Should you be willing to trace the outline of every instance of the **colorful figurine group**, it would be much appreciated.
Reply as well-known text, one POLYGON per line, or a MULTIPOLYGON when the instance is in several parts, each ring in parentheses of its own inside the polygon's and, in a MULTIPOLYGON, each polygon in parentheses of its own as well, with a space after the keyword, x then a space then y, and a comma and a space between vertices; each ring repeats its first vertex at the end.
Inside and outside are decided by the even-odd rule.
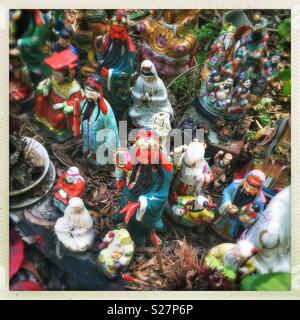
MULTIPOLYGON (((211 152, 204 141, 194 140, 168 151, 168 137, 171 131, 174 113, 165 84, 158 74, 175 76, 193 66, 197 42, 192 32, 183 29, 198 23, 198 10, 152 10, 151 14, 137 25, 143 40, 142 54, 143 58, 137 79, 133 84, 133 79, 137 49, 128 31, 129 21, 125 10, 118 10, 109 20, 104 10, 66 10, 67 16, 63 26, 56 25, 51 28, 58 28, 51 55, 46 49, 48 43, 46 36, 48 15, 39 10, 29 10, 26 14, 30 18, 28 28, 16 43, 19 53, 11 51, 10 72, 10 102, 26 102, 33 90, 32 81, 36 83, 34 110, 35 119, 50 138, 63 142, 74 137, 82 137, 82 157, 86 165, 99 168, 108 163, 115 163, 116 187, 121 193, 120 209, 114 215, 114 221, 122 223, 122 227, 108 232, 102 241, 97 262, 105 274, 113 280, 130 264, 136 246, 158 245, 159 239, 156 233, 167 231, 165 216, 186 227, 193 227, 196 233, 200 224, 207 224, 222 238, 228 241, 210 250, 204 263, 222 272, 229 279, 234 281, 238 273, 244 275, 257 271, 261 273, 289 269, 289 187, 276 194, 266 208, 265 187, 270 185, 270 175, 255 162, 250 164, 240 179, 231 179, 235 157, 229 152, 219 149, 211 152), (138 131, 128 148, 121 148, 118 121, 130 119, 138 131), (210 155, 211 161, 204 157, 210 155), (275 263, 279 268, 272 268, 275 263)), ((252 24, 241 12, 231 11, 225 16, 226 28, 212 44, 209 58, 206 63, 207 75, 202 81, 198 99, 199 110, 213 123, 220 139, 227 140, 233 126, 244 117, 250 96, 262 96, 268 82, 278 76, 278 53, 267 53, 268 34, 266 30, 267 22, 263 17, 256 17, 252 24), (246 24, 236 24, 236 14, 241 15, 246 24)), ((85 252, 93 246, 95 238, 92 218, 84 203, 85 182, 77 167, 70 167, 59 178, 53 192, 53 204, 63 216, 56 221, 55 230, 59 242, 72 252, 85 252)), ((272 164, 283 165, 283 158, 290 150, 287 120, 283 119, 274 130, 264 130, 262 134, 268 137, 255 142, 257 148, 270 143, 272 164)), ((243 121, 238 130, 241 138, 247 130, 247 123, 243 121)), ((15 9, 16 20, 21 14, 15 9)), ((16 42, 12 34, 11 43, 16 42)), ((14 30, 18 27, 12 23, 14 30)))

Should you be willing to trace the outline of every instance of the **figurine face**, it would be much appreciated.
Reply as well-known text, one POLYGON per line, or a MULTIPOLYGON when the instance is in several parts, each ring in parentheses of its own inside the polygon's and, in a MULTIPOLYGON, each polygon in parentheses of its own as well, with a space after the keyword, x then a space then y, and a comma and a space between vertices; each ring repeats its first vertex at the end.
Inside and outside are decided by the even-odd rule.
POLYGON ((112 39, 120 39, 118 40, 125 41, 127 38, 127 33, 126 28, 122 26, 116 25, 113 24, 110 29, 109 33, 112 39))
POLYGON ((61 72, 57 71, 53 71, 53 79, 59 84, 63 82, 65 77, 64 78, 64 74, 61 72))
POLYGON ((275 64, 278 63, 279 63, 280 59, 280 56, 279 55, 275 55, 271 58, 271 62, 275 64))
POLYGON ((233 79, 231 78, 229 78, 225 80, 224 83, 224 88, 229 88, 233 86, 233 79))
POLYGON ((247 79, 248 80, 244 81, 244 84, 243 84, 245 88, 249 89, 251 86, 251 80, 247 79))
POLYGON ((88 100, 89 99, 90 99, 96 102, 99 97, 100 99, 100 93, 98 91, 94 90, 93 91, 90 87, 86 86, 85 89, 85 94, 88 100))
POLYGON ((65 39, 60 37, 58 41, 58 42, 61 46, 62 48, 67 49, 70 45, 71 41, 69 39, 65 39))
POLYGON ((66 181, 71 184, 74 184, 76 182, 77 178, 73 176, 69 175, 66 176, 66 181))
POLYGON ((143 78, 146 82, 151 82, 155 79, 155 75, 152 72, 150 67, 142 67, 141 72, 141 74, 143 78))

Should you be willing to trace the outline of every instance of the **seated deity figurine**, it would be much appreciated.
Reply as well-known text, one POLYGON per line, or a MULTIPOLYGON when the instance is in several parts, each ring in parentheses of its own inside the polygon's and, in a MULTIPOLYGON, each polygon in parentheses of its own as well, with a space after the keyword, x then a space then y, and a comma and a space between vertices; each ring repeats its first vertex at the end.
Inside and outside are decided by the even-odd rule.
POLYGON ((230 163, 232 160, 232 156, 229 152, 224 155, 224 152, 221 150, 217 152, 217 153, 214 157, 214 164, 211 168, 213 175, 213 185, 215 189, 219 189, 221 185, 221 183, 224 183, 226 179, 226 175, 230 170, 230 163))
POLYGON ((128 150, 118 150, 115 156, 117 187, 122 190, 122 193, 119 213, 116 214, 115 219, 121 219, 125 213, 124 219, 131 237, 136 245, 144 246, 151 243, 152 236, 154 232, 159 231, 164 232, 166 229, 162 219, 163 211, 168 198, 170 184, 172 176, 173 167, 160 148, 159 139, 151 130, 140 130, 134 140, 134 144, 132 148, 128 150), (120 162, 120 156, 123 151, 124 160, 120 162))
POLYGON ((203 187, 209 185, 213 178, 213 175, 209 166, 204 157, 205 150, 206 144, 200 142, 196 139, 188 145, 189 146, 185 145, 175 148, 171 156, 176 160, 176 154, 183 152, 176 165, 180 168, 179 169, 173 180, 171 185, 170 202, 172 204, 176 203, 177 196, 187 196, 189 195, 196 196, 200 195, 203 187))
POLYGON ((70 167, 66 172, 62 174, 54 188, 53 203, 55 207, 56 207, 63 213, 70 199, 74 197, 80 197, 83 195, 85 188, 85 183, 84 179, 80 175, 80 173, 77 167, 70 167))
POLYGON ((102 78, 101 86, 108 101, 113 109, 117 120, 121 119, 125 111, 132 103, 130 91, 130 84, 134 66, 133 65, 136 54, 136 48, 130 36, 127 31, 128 25, 128 18, 124 10, 118 10, 111 20, 111 25, 108 33, 103 36, 98 37, 96 41, 97 72, 102 78))
POLYGON ((191 227, 195 227, 203 222, 207 222, 211 221, 214 217, 214 213, 212 209, 211 203, 208 198, 202 195, 196 196, 189 195, 187 196, 178 196, 174 205, 170 209, 169 214, 173 220, 185 226, 191 227))
POLYGON ((89 249, 93 245, 94 237, 93 220, 89 212, 84 205, 83 201, 79 197, 75 197, 70 199, 69 203, 64 212, 64 216, 60 218, 56 221, 55 228, 55 233, 59 241, 69 250, 73 252, 83 252, 89 249))
MULTIPOLYGON (((109 164, 113 164, 113 153, 116 148, 119 147, 118 128, 114 113, 110 105, 104 97, 101 85, 101 78, 95 74, 87 79, 85 83, 85 95, 80 102, 81 124, 81 132, 83 140, 82 152, 84 157, 92 164, 97 166, 109 164)), ((67 115, 69 112, 68 107, 67 105, 64 110, 67 115)), ((70 110, 72 113, 72 105, 70 110)))
POLYGON ((126 229, 122 228, 123 229, 116 229, 109 232, 106 235, 103 239, 100 245, 100 252, 98 256, 97 263, 105 273, 110 279, 115 279, 121 272, 125 270, 130 263, 133 256, 134 250, 134 244, 131 238, 129 233, 126 229))
POLYGON ((59 53, 55 53, 43 61, 52 68, 52 76, 40 82, 37 88, 37 96, 35 102, 35 116, 36 120, 42 123, 49 131, 53 133, 55 139, 60 142, 63 142, 71 137, 74 133, 72 132, 74 119, 73 114, 73 107, 76 100, 80 100, 82 97, 80 85, 74 77, 77 57, 69 50, 65 50, 59 53), (69 113, 67 117, 63 110, 66 104, 69 105, 69 113))
POLYGON ((241 234, 245 229, 249 227, 249 222, 254 222, 259 216, 263 212, 266 200, 262 191, 262 188, 265 182, 265 174, 259 170, 251 170, 244 179, 233 181, 229 186, 225 188, 217 208, 219 214, 219 218, 212 226, 215 231, 221 236, 229 241, 234 242, 241 234), (246 208, 252 210, 249 214, 250 219, 245 220, 244 218, 246 208), (259 208, 245 207, 247 204, 253 204, 259 208), (255 218, 253 216, 255 211, 255 218))
POLYGON ((291 187, 288 186, 276 194, 271 200, 262 214, 258 218, 251 227, 245 230, 239 239, 249 241, 260 251, 254 258, 254 262, 257 272, 262 274, 280 272, 291 272, 291 261, 290 257, 291 253, 291 187))
POLYGON ((143 44, 142 51, 143 59, 151 60, 157 69, 158 73, 169 77, 173 77, 189 69, 194 63, 194 57, 196 52, 197 40, 195 36, 190 28, 198 25, 198 14, 199 10, 152 10, 150 15, 137 25, 137 27, 144 41, 143 44))
POLYGON ((228 280, 235 281, 237 276, 237 274, 241 274, 242 277, 255 272, 255 266, 254 259, 258 252, 257 248, 249 241, 245 240, 241 240, 236 243, 223 243, 212 248, 208 253, 205 259, 205 265, 210 268, 222 273, 228 280))
POLYGON ((211 47, 211 52, 210 52, 208 64, 210 68, 215 69, 225 64, 227 60, 230 60, 232 55, 233 55, 235 44, 235 40, 234 38, 236 30, 236 28, 237 27, 230 25, 226 31, 222 31, 220 35, 213 43, 211 47))
POLYGON ((168 99, 168 96, 166 88, 162 80, 158 76, 154 64, 149 60, 144 60, 141 65, 141 72, 133 88, 132 93, 134 103, 129 110, 129 114, 134 123, 139 127, 149 128, 150 124, 150 120, 153 115, 162 112, 166 112, 169 116, 171 121, 174 115, 172 107, 168 99))
POLYGON ((228 107, 227 112, 229 113, 233 113, 240 112, 245 108, 248 103, 247 97, 249 96, 251 87, 252 84, 250 79, 245 79, 239 82, 241 83, 239 84, 234 88, 232 99, 232 104, 228 107))

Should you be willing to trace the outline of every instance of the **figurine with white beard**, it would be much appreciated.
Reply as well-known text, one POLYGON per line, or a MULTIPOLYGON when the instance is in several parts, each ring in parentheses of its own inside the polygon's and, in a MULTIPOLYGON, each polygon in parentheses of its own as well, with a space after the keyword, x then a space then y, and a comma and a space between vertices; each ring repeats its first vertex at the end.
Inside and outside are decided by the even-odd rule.
POLYGON ((149 60, 144 60, 141 65, 141 73, 136 82, 133 88, 132 93, 134 103, 129 110, 129 114, 134 123, 137 127, 150 128, 151 124, 151 119, 153 115, 158 113, 165 112, 168 116, 171 121, 174 115, 172 107, 168 99, 168 96, 166 88, 162 80, 158 77, 156 69, 153 63, 149 60))
POLYGON ((83 201, 79 197, 75 197, 69 200, 69 204, 66 208, 64 212, 64 216, 58 219, 55 225, 55 232, 59 240, 65 247, 71 251, 76 252, 83 252, 87 250, 92 246, 94 238, 93 220, 89 212, 84 205, 83 201))

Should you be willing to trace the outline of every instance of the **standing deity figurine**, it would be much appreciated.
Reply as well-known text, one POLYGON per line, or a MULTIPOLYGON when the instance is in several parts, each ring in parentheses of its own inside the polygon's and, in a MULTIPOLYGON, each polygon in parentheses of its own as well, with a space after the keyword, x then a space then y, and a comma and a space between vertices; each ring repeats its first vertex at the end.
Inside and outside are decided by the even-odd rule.
POLYGON ((135 244, 145 246, 150 240, 152 235, 157 231, 165 231, 165 226, 162 220, 163 210, 168 198, 170 184, 172 176, 172 165, 161 150, 158 137, 150 130, 141 130, 135 138, 133 147, 127 151, 123 151, 124 161, 120 162, 119 158, 122 152, 122 150, 117 151, 115 161, 117 169, 117 186, 122 189, 122 193, 119 213, 117 217, 121 217, 121 214, 125 214, 125 222, 128 226, 128 230, 135 244))
POLYGON ((221 150, 217 152, 217 153, 214 157, 214 164, 211 168, 213 175, 213 185, 215 189, 219 189, 222 183, 225 183, 226 179, 226 176, 230 170, 230 163, 232 160, 232 156, 229 152, 224 155, 224 152, 221 150))
POLYGON ((77 167, 70 167, 66 172, 62 174, 54 188, 53 203, 55 207, 56 207, 63 213, 70 199, 74 197, 80 197, 83 195, 85 188, 85 183, 84 179, 80 175, 80 173, 77 167))
POLYGON ((102 76, 102 86, 105 94, 114 111, 117 120, 120 120, 124 112, 132 103, 130 91, 130 86, 131 76, 133 72, 133 65, 136 54, 136 48, 130 36, 127 31, 128 23, 128 19, 124 10, 119 10, 111 20, 111 26, 109 31, 106 35, 99 37, 96 41, 97 71, 102 76))
POLYGON ((233 243, 249 225, 248 222, 254 223, 254 222, 263 211, 266 201, 262 189, 265 182, 265 174, 259 170, 251 170, 244 179, 233 181, 229 186, 225 188, 217 208, 218 212, 220 216, 213 226, 214 230, 223 237, 233 243), (245 206, 249 206, 249 204, 253 204, 257 208, 253 209, 252 206, 246 208, 250 209, 253 215, 257 210, 259 214, 255 214, 255 219, 250 219, 244 220, 245 212, 245 206))
POLYGON ((65 50, 59 53, 55 53, 43 61, 52 69, 52 75, 38 84, 37 91, 37 96, 35 102, 35 118, 47 128, 49 133, 53 134, 55 139, 62 143, 74 135, 74 116, 73 112, 75 101, 79 101, 82 97, 81 89, 80 85, 74 77, 77 57, 69 50, 65 50), (64 108, 68 105, 69 110, 68 115, 64 114, 64 108))
POLYGON ((55 228, 55 233, 59 241, 69 250, 75 252, 83 252, 89 249, 93 245, 94 237, 93 220, 89 212, 84 205, 83 201, 79 197, 75 197, 70 200, 68 205, 64 211, 64 216, 60 218, 56 221, 55 228))
POLYGON ((129 114, 135 124, 139 127, 149 128, 151 125, 151 119, 153 115, 159 113, 163 112, 169 115, 169 118, 171 121, 174 115, 172 107, 168 99, 168 96, 166 88, 162 80, 158 76, 154 64, 149 60, 144 60, 141 65, 141 73, 137 80, 135 84, 132 92, 134 103, 129 110, 129 114))
POLYGON ((134 250, 134 244, 127 230, 123 228, 110 231, 106 235, 103 239, 100 245, 101 250, 98 257, 97 262, 101 268, 110 279, 114 279, 123 271, 124 271, 131 261, 133 256, 134 250))

